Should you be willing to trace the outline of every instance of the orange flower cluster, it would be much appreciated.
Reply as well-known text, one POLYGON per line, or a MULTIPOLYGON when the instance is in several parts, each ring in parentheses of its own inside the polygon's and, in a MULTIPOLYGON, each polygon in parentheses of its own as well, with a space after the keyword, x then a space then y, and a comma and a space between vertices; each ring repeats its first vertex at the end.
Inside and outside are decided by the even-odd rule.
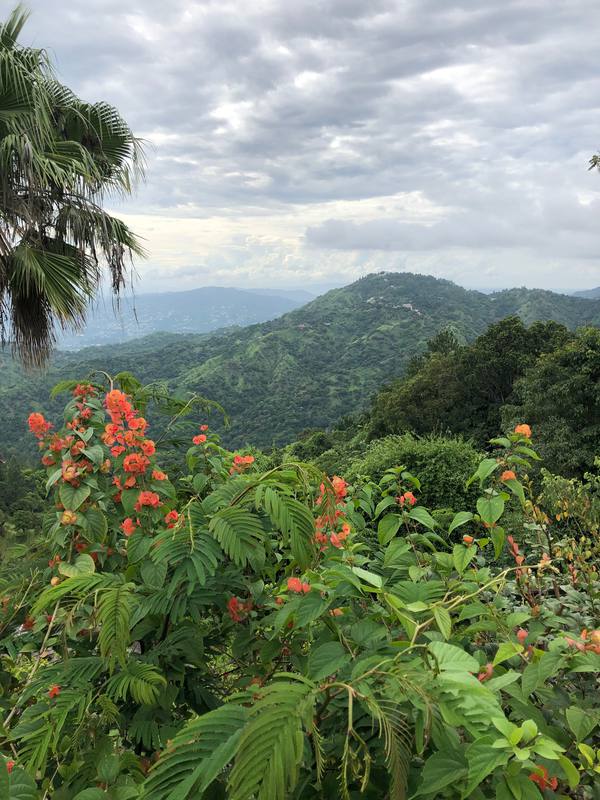
POLYGON ((346 481, 338 476, 333 476, 329 486, 321 482, 319 495, 316 501, 317 506, 326 505, 326 511, 315 519, 315 540, 322 545, 321 549, 324 550, 326 545, 330 544, 337 548, 342 548, 344 542, 351 533, 351 526, 345 521, 343 511, 335 506, 340 503, 346 498, 348 490, 346 481))
POLYGON ((292 577, 287 580, 287 587, 289 591, 296 593, 303 593, 305 594, 311 591, 310 583, 301 581, 298 577, 292 577))
POLYGON ((515 433, 522 436, 526 438, 531 438, 532 434, 531 427, 527 424, 520 424, 515 427, 514 432, 515 433))
POLYGON ((253 455, 242 456, 240 455, 235 455, 233 459, 233 464, 229 471, 229 474, 232 475, 236 473, 241 473, 247 468, 254 463, 255 460, 253 455))
POLYGON ((28 423, 29 429, 39 440, 43 439, 52 427, 51 423, 47 422, 42 414, 38 412, 32 412, 28 418, 28 423))
POLYGON ((141 491, 139 494, 138 499, 134 506, 135 510, 140 511, 142 507, 148 506, 146 507, 158 508, 161 503, 159 495, 155 492, 149 491, 141 491))
POLYGON ((136 530, 137 526, 130 517, 127 517, 120 526, 121 529, 126 537, 131 536, 134 532, 136 530))
POLYGON ((179 519, 179 513, 175 510, 170 510, 165 516, 164 520, 168 528, 174 528, 176 523, 179 519))
POLYGON ((506 470, 502 473, 501 477, 501 481, 505 482, 509 480, 514 480, 516 479, 516 475, 514 471, 510 470, 506 470))
POLYGON ((198 445, 205 443, 207 440, 207 436, 204 434, 199 434, 195 436, 194 436, 192 440, 193 444, 198 445))
POLYGON ((251 599, 245 602, 241 602, 237 597, 233 596, 229 600, 227 604, 227 610, 232 620, 237 623, 242 622, 245 614, 252 610, 253 604, 251 599))
POLYGON ((580 635, 581 642, 568 637, 566 639, 569 646, 583 652, 590 651, 600 655, 600 630, 598 629, 589 632, 585 629, 583 629, 580 635))
POLYGON ((49 689, 48 694, 49 698, 52 699, 56 697, 60 694, 62 688, 58 685, 54 685, 49 689))
POLYGON ((396 501, 403 507, 407 502, 410 506, 414 506, 416 503, 416 498, 412 492, 406 491, 400 496, 396 497, 396 501))

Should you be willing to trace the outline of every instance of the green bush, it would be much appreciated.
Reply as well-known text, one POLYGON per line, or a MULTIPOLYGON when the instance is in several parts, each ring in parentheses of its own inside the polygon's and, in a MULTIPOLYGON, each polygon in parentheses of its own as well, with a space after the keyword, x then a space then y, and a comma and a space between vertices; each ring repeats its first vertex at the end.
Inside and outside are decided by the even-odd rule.
POLYGON ((421 484, 420 501, 429 506, 436 508, 446 507, 458 508, 472 502, 475 490, 473 487, 465 488, 466 481, 475 470, 482 455, 469 442, 459 437, 430 436, 423 438, 418 438, 410 434, 396 436, 392 435, 372 442, 362 456, 352 461, 345 475, 353 482, 360 476, 378 481, 387 469, 398 466, 403 466, 419 478, 421 484))

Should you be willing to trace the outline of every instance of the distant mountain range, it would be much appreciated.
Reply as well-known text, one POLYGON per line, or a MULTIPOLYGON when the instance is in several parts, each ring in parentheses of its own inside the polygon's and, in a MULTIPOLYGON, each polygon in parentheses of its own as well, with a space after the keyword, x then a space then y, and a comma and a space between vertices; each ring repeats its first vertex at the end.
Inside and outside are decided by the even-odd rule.
POLYGON ((411 358, 424 351, 427 342, 441 329, 449 325, 463 341, 474 339, 492 323, 511 315, 518 315, 528 324, 538 320, 554 320, 572 328, 586 324, 600 326, 600 300, 591 300, 539 290, 513 289, 489 295, 465 289, 446 280, 407 273, 382 273, 367 276, 348 286, 331 291, 278 318, 241 329, 203 335, 157 334, 120 345, 91 348, 75 353, 58 353, 45 373, 27 374, 6 356, 0 364, 0 456, 9 443, 20 448, 27 414, 31 409, 58 413, 61 401, 48 401, 49 388, 61 379, 83 379, 91 370, 102 369, 113 375, 127 369, 144 381, 166 380, 173 389, 197 392, 224 405, 233 421, 224 439, 230 446, 251 442, 262 447, 292 441, 306 428, 325 428, 340 418, 363 408, 382 384, 402 374, 411 358))
POLYGON ((244 326, 272 319, 313 299, 314 295, 302 290, 252 289, 245 290, 224 287, 205 287, 187 291, 143 294, 136 297, 124 296, 116 308, 109 297, 102 296, 91 309, 85 329, 78 334, 66 333, 60 336, 58 345, 60 349, 80 349, 87 346, 120 343, 158 332, 187 333, 202 333, 235 326, 244 326))
POLYGON ((600 287, 595 287, 597 288, 586 290, 578 291, 573 293, 575 297, 577 297, 594 300, 596 299, 600 299, 600 287))

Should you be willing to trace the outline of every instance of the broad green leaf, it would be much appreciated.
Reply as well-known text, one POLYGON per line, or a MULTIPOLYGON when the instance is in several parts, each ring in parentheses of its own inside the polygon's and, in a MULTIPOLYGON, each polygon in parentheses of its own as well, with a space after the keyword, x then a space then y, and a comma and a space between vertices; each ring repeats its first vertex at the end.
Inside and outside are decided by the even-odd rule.
POLYGON ((381 546, 387 545, 394 537, 398 531, 402 522, 402 518, 396 514, 388 514, 379 521, 377 530, 378 534, 378 539, 381 546))
POLYGON ((467 764, 461 754, 449 754, 438 752, 428 758, 421 773, 421 782, 417 791, 411 798, 415 798, 424 795, 435 797, 438 792, 451 784, 458 784, 467 773, 467 764))
POLYGON ((443 672, 465 672, 474 673, 479 671, 479 663, 475 658, 458 647, 444 642, 434 641, 429 644, 428 648, 435 658, 439 670, 443 672))
POLYGON ((479 465, 476 471, 468 480, 466 484, 466 487, 470 486, 475 480, 479 480, 482 485, 486 478, 490 476, 499 466, 499 462, 495 459, 488 459, 483 460, 479 465))
POLYGON ((68 562, 61 562, 58 566, 58 571, 67 577, 73 577, 95 573, 95 563, 92 557, 88 553, 83 553, 78 556, 73 564, 69 564, 68 562))
POLYGON ((382 580, 381 576, 371 572, 363 569, 359 567, 352 567, 352 572, 358 576, 361 580, 377 588, 382 588, 382 580))
POLYGON ((566 776, 570 788, 573 789, 579 785, 580 779, 579 771, 570 759, 563 755, 559 755, 558 761, 566 776))
POLYGON ((105 791, 99 788, 94 787, 85 789, 77 794, 72 800, 107 800, 107 795, 105 791))
POLYGON ((60 487, 59 492, 60 501, 66 510, 76 511, 89 496, 91 492, 90 486, 83 484, 76 488, 67 483, 63 483, 60 487))
POLYGON ((575 736, 578 742, 585 740, 592 731, 599 723, 600 719, 581 708, 576 706, 570 706, 565 713, 569 727, 575 736))
POLYGON ((468 773, 466 786, 462 794, 462 798, 468 798, 476 787, 499 766, 506 764, 510 756, 509 750, 502 751, 492 747, 494 736, 487 735, 478 739, 467 747, 465 754, 468 764, 468 773))
POLYGON ((494 548, 494 553, 496 558, 499 558, 503 550, 506 536, 503 528, 498 526, 490 529, 490 535, 494 548))
POLYGON ((426 527, 432 531, 437 524, 429 512, 423 506, 415 506, 408 514, 409 518, 418 522, 426 527))
POLYGON ((448 611, 443 607, 434 607, 433 612, 434 617, 439 630, 446 640, 450 638, 452 630, 452 620, 448 611))
POLYGON ((493 665, 496 666, 500 664, 514 656, 523 652, 523 646, 512 642, 505 642, 499 646, 493 661, 493 665))
POLYGON ((516 479, 511 479, 509 480, 503 481, 503 484, 510 489, 510 490, 520 501, 523 506, 525 503, 525 496, 522 484, 516 479))
POLYGON ((351 658, 350 654, 345 649, 340 642, 332 641, 319 646, 309 653, 307 668, 309 676, 316 681, 321 680, 328 676, 337 672, 349 662, 351 658))
POLYGON ((163 585, 166 577, 168 567, 166 562, 156 563, 149 559, 147 559, 141 564, 140 573, 142 580, 146 586, 156 589, 160 589, 163 585))
POLYGON ((456 513, 448 529, 448 533, 450 534, 457 528, 463 525, 472 520, 474 515, 470 512, 463 511, 456 513))
POLYGON ((374 516, 376 518, 385 510, 392 505, 396 506, 396 501, 394 497, 390 496, 386 496, 378 503, 375 509, 374 516))
POLYGON ((478 513, 483 521, 489 525, 494 525, 504 512, 505 503, 500 495, 495 495, 493 496, 487 496, 478 498, 476 506, 478 513))
POLYGON ((466 546, 462 544, 455 544, 452 555, 454 566, 457 571, 461 576, 477 553, 477 547, 474 545, 466 546))

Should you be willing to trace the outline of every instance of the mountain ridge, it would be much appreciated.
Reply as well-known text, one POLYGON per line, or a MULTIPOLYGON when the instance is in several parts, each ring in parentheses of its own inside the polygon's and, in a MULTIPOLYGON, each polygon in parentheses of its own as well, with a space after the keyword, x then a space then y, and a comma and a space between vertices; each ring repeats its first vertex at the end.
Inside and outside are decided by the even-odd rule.
POLYGON ((248 442, 261 446, 290 442, 306 429, 325 428, 343 416, 362 409, 382 384, 403 373, 411 359, 423 352, 429 339, 442 329, 450 326, 462 341, 471 341, 493 322, 516 313, 526 321, 552 319, 573 329, 584 324, 600 326, 600 302, 565 296, 542 290, 512 289, 489 296, 442 279, 408 273, 377 273, 325 294, 273 320, 216 334, 192 335, 159 334, 116 346, 87 349, 75 354, 58 354, 42 380, 28 380, 14 363, 0 378, 0 410, 9 430, 23 428, 23 420, 31 407, 47 410, 52 407, 45 397, 51 384, 65 378, 82 379, 92 369, 101 369, 113 374, 126 370, 136 373, 143 382, 164 379, 176 390, 197 393, 223 404, 232 420, 225 442, 236 446, 248 442))

